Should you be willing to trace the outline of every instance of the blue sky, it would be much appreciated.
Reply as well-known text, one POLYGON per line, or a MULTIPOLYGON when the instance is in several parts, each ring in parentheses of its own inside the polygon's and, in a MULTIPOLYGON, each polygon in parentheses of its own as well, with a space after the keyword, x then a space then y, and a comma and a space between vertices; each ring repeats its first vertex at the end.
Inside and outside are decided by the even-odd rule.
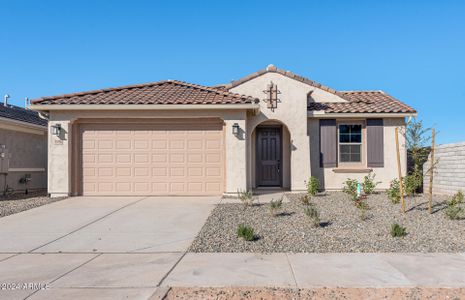
POLYGON ((229 82, 262 68, 271 63, 339 90, 383 90, 416 108, 425 124, 439 129, 438 142, 443 143, 465 141, 464 125, 465 97, 465 1, 225 1, 18 1, 0 0, 1 21, 0 26, 0 94, 9 93, 14 104, 23 105, 25 96, 31 98, 100 88, 170 79, 175 79, 207 85, 229 82))

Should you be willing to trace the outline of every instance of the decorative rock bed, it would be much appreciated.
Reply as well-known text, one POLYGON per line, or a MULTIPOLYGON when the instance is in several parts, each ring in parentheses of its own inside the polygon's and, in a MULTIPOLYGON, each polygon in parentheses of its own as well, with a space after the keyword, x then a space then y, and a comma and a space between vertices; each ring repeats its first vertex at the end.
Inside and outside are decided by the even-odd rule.
POLYGON ((13 214, 17 213, 54 202, 65 199, 67 197, 52 198, 48 197, 45 191, 41 192, 32 192, 28 194, 21 194, 19 193, 7 196, 0 196, 0 217, 4 217, 13 214))
POLYGON ((260 204, 246 208, 241 204, 219 204, 213 211, 189 249, 193 252, 259 252, 264 253, 279 252, 385 252, 465 252, 465 220, 449 220, 444 213, 447 197, 435 196, 433 200, 433 215, 428 213, 427 197, 422 195, 406 201, 408 212, 402 215, 399 204, 392 204, 384 193, 369 195, 367 202, 370 208, 367 212, 368 220, 361 221, 361 211, 355 207, 349 197, 341 192, 334 192, 312 198, 311 202, 315 204, 320 214, 321 227, 315 229, 303 211, 304 205, 300 203, 298 194, 286 194, 290 202, 283 202, 280 215, 273 217, 270 212, 268 204, 260 204), (253 227, 258 238, 254 241, 248 242, 238 238, 236 232, 239 223, 253 227), (392 223, 398 223, 407 228, 407 236, 400 238, 393 238, 390 234, 390 228, 392 223))

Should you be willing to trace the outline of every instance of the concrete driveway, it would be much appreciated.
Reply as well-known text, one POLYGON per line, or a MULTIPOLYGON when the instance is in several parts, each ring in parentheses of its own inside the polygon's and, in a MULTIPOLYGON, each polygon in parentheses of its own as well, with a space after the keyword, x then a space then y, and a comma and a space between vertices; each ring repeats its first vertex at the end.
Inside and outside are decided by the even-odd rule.
POLYGON ((0 244, 0 284, 6 284, 0 291, 0 299, 19 299, 82 298, 117 299, 121 298, 142 299, 149 298, 165 275, 179 261, 202 226, 215 204, 219 202, 219 197, 75 197, 6 217, 0 219, 0 234, 3 238, 0 244), (36 290, 37 285, 48 285, 46 290, 36 290), (24 285, 37 284, 33 288, 24 285))

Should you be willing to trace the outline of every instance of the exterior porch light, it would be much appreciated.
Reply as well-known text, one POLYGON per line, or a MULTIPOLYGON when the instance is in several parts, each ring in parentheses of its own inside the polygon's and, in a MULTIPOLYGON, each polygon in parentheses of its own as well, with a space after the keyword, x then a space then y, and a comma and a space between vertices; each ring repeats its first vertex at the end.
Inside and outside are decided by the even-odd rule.
POLYGON ((59 136, 60 136, 61 130, 62 129, 61 124, 56 124, 51 126, 52 131, 52 135, 59 136))
POLYGON ((239 128, 240 128, 238 123, 234 123, 232 126, 232 131, 233 135, 238 135, 239 133, 239 128))

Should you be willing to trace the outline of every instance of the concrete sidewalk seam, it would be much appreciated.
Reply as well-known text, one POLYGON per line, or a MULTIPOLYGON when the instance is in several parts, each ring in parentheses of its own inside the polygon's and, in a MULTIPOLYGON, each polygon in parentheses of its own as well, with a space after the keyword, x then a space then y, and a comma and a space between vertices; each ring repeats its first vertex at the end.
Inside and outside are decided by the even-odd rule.
POLYGON ((289 267, 291 271, 292 276, 294 281, 295 287, 298 288, 298 286, 296 278, 294 269, 289 259, 288 253, 285 253, 287 262, 288 262, 289 267))
POLYGON ((185 251, 181 256, 175 263, 161 279, 157 285, 157 287, 160 287, 165 280, 169 275, 177 266, 184 257, 185 257, 188 252, 189 251, 185 251))
MULTIPOLYGON (((95 259, 101 255, 102 254, 99 254, 80 264, 74 268, 66 272, 54 279, 49 282, 48 283, 48 284, 52 284, 52 283, 69 274, 79 268, 95 259)), ((35 291, 24 298, 24 300, 28 299, 32 296, 39 292, 41 290, 37 290, 35 291)))
POLYGON ((18 253, 14 254, 13 254, 5 258, 1 259, 0 258, 0 263, 16 256, 21 255, 18 253))
POLYGON ((143 200, 150 198, 148 197, 144 197, 135 201, 125 205, 115 210, 108 213, 103 216, 96 219, 70 232, 66 233, 66 234, 55 239, 42 245, 35 248, 27 252, 28 253, 32 253, 32 252, 44 247, 57 241, 77 232, 84 228, 85 228, 100 221, 105 218, 123 209, 133 205, 142 201, 143 200))

